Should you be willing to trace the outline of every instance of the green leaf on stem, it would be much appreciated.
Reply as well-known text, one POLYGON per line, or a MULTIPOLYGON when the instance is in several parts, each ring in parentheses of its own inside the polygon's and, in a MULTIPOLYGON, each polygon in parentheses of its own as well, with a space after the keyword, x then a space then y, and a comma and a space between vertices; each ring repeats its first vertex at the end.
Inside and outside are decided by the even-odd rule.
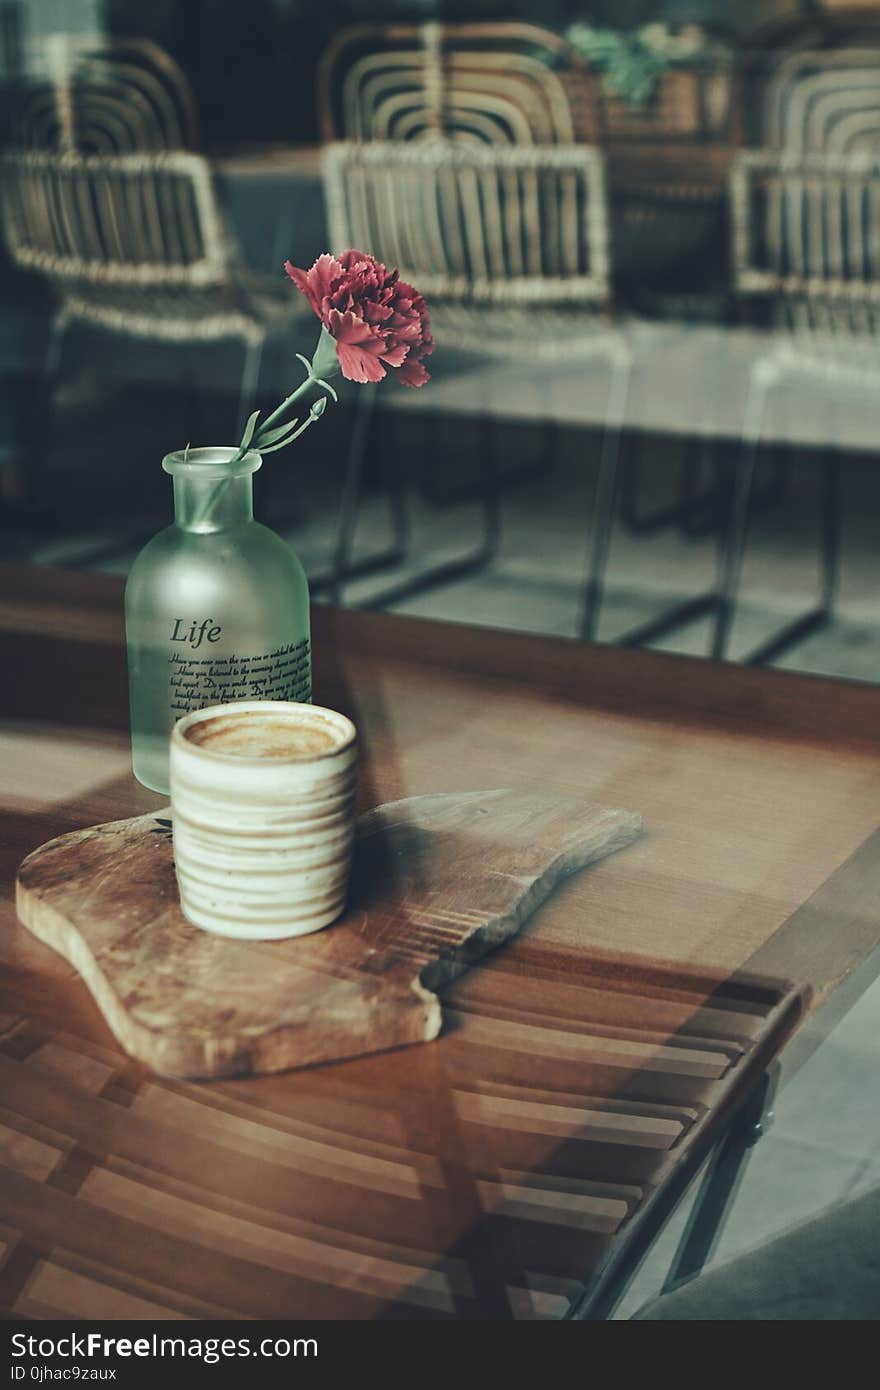
POLYGON ((336 340, 323 326, 321 332, 310 368, 311 374, 317 378, 330 378, 339 372, 339 363, 336 348, 336 340))
POLYGON ((247 451, 253 438, 260 412, 258 408, 248 418, 240 443, 239 448, 242 454, 247 451))
POLYGON ((299 422, 299 416, 289 422, 265 432, 259 432, 254 446, 258 451, 262 451, 264 447, 276 443, 294 430, 299 422))
POLYGON ((338 403, 338 395, 334 388, 324 379, 317 377, 315 379, 315 384, 321 387, 331 396, 335 403, 338 403))
POLYGON ((322 334, 314 360, 310 362, 308 358, 299 353, 294 354, 307 370, 309 382, 324 389, 338 404, 338 396, 335 390, 324 377, 328 375, 335 375, 339 370, 338 360, 335 349, 335 339, 328 333, 326 329, 322 329, 322 334), (332 362, 322 361, 322 353, 326 356, 326 351, 323 347, 325 338, 332 346, 332 362))
MULTIPOLYGON (((264 456, 275 452, 288 446, 296 438, 296 434, 265 448, 259 448, 260 454, 264 456)), ((302 426, 297 434, 302 432, 302 426)), ((306 425, 310 422, 307 420, 306 425)))

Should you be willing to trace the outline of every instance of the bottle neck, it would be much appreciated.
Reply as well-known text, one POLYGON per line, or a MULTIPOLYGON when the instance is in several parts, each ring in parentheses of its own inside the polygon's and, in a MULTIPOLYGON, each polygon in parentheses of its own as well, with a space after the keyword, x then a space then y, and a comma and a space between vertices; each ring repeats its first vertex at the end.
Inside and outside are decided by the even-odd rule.
POLYGON ((253 450, 240 457, 236 448, 200 448, 192 450, 188 448, 168 455, 163 461, 163 469, 173 477, 175 520, 177 526, 185 531, 199 533, 221 532, 253 521, 253 498, 252 475, 261 465, 261 456, 253 450))
POLYGON ((251 474, 221 478, 176 474, 173 479, 175 522, 181 529, 199 533, 209 533, 225 530, 253 520, 253 483, 251 474))

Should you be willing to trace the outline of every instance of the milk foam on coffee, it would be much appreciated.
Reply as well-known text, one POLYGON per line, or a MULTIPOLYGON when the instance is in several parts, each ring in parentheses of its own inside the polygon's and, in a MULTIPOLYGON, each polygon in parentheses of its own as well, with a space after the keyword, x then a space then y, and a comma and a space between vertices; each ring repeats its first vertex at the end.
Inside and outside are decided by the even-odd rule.
POLYGON ((187 740, 213 753, 250 758, 310 758, 330 752, 339 747, 344 740, 338 730, 316 721, 311 711, 300 718, 295 714, 276 714, 268 701, 264 712, 247 711, 214 716, 193 724, 184 732, 187 740))

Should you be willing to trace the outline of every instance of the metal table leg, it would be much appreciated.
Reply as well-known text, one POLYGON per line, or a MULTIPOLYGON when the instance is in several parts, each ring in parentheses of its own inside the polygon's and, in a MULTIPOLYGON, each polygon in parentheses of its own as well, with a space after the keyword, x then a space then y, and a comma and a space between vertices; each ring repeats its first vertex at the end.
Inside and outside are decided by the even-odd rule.
POLYGON ((779 1064, 774 1063, 735 1118, 723 1140, 715 1148, 690 1213, 686 1227, 672 1261, 661 1291, 665 1293, 680 1282, 699 1273, 710 1258, 721 1236, 753 1148, 772 1123, 774 1102, 779 1080, 779 1064))
POLYGON ((743 447, 737 461, 730 512, 721 547, 716 595, 716 619, 710 651, 713 660, 725 659, 734 616, 743 560, 750 502, 765 410, 772 379, 768 372, 755 369, 750 382, 745 414, 743 447))
POLYGON ((620 356, 613 366, 609 390, 588 552, 588 569, 583 601, 580 635, 585 641, 594 639, 598 625, 603 597, 616 490, 622 430, 624 425, 631 372, 631 359, 627 356, 620 356))
MULTIPOLYGON (((772 1123, 772 1108, 781 1069, 778 1062, 772 1062, 730 1118, 726 1129, 709 1152, 709 1163, 686 1228, 664 1283, 664 1291, 681 1279, 697 1273, 717 1243, 745 1171, 751 1149, 772 1123)), ((600 1271, 569 1315, 577 1321, 607 1321, 625 1294, 643 1258, 706 1162, 706 1150, 702 1150, 670 1182, 627 1246, 621 1246, 604 1270, 600 1271)))

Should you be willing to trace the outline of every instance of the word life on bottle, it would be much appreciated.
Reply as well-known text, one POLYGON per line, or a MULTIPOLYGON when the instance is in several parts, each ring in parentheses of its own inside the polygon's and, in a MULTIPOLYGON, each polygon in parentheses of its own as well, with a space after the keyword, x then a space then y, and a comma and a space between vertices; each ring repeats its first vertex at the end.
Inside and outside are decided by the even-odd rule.
POLYGON ((199 625, 197 618, 191 621, 188 631, 186 629, 186 619, 176 618, 170 641, 186 643, 194 650, 200 647, 204 639, 212 644, 219 641, 222 631, 221 625, 214 625, 214 618, 203 619, 199 625))

